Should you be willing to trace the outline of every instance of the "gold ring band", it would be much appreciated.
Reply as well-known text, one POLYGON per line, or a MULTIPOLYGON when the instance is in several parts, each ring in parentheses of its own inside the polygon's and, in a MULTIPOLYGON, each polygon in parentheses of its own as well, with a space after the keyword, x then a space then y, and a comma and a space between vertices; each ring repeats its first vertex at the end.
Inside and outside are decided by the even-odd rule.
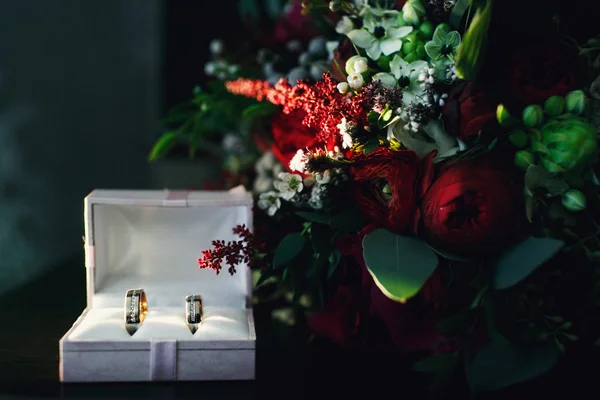
POLYGON ((144 289, 131 289, 126 292, 125 299, 124 313, 125 327, 128 333, 132 335, 137 331, 143 322, 148 312, 148 307, 146 295, 144 289))
POLYGON ((186 301, 185 316, 186 324, 192 333, 193 334, 197 331, 199 326, 203 320, 204 311, 203 306, 203 301, 202 296, 198 295, 191 295, 186 297, 186 301))

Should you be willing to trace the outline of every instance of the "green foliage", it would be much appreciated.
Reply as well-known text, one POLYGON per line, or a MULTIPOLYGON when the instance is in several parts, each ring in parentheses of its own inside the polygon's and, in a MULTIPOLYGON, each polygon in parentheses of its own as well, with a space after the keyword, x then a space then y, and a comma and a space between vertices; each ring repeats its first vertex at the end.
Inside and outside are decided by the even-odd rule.
POLYGON ((517 284, 534 272, 537 268, 557 254, 564 247, 564 242, 556 239, 548 238, 540 238, 530 237, 506 251, 500 256, 496 263, 492 283, 494 289, 500 290, 509 288, 517 284))
POLYGON ((551 341, 542 341, 529 343, 525 346, 517 346, 512 344, 498 333, 493 339, 480 350, 472 359, 467 361, 466 369, 469 383, 474 393, 497 390, 538 377, 552 369, 558 361, 560 354, 558 347, 551 341))
POLYGON ((153 161, 160 158, 164 157, 177 143, 181 137, 175 132, 168 132, 160 136, 160 137, 154 145, 148 157, 148 161, 153 161))
POLYGON ((305 242, 305 238, 299 233, 290 233, 282 239, 275 251, 273 262, 273 268, 278 268, 287 264, 300 254, 304 246, 305 242))
POLYGON ((373 277, 376 284, 388 298, 402 303, 416 295, 437 267, 438 259, 434 251, 425 243, 414 237, 402 236, 392 233, 384 229, 378 229, 367 234, 363 240, 363 254, 368 269, 373 277))
POLYGON ((478 72, 483 62, 487 44, 488 29, 491 21, 493 4, 492 0, 485 0, 482 5, 477 5, 475 14, 464 34, 462 42, 457 50, 456 63, 456 71, 458 76, 462 79, 471 81, 475 80, 478 72))

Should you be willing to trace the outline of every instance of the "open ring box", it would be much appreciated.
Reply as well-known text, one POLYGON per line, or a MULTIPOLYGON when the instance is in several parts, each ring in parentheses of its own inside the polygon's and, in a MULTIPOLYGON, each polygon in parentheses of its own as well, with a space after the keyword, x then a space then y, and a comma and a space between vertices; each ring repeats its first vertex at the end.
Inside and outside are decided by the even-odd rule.
POLYGON ((237 274, 229 275, 226 264, 218 276, 213 270, 201 270, 196 263, 203 249, 210 249, 212 240, 240 240, 231 230, 238 224, 245 224, 252 230, 252 196, 244 191, 201 191, 179 192, 160 191, 94 190, 84 200, 87 282, 87 308, 60 341, 60 379, 64 382, 115 382, 215 380, 247 380, 255 377, 255 330, 250 298, 252 284, 250 272, 246 265, 237 265, 237 274), (124 304, 126 290, 140 288, 146 292, 149 311, 143 323, 132 337, 124 327, 124 304), (202 294, 204 302, 204 320, 196 333, 192 334, 185 322, 185 296, 202 294))

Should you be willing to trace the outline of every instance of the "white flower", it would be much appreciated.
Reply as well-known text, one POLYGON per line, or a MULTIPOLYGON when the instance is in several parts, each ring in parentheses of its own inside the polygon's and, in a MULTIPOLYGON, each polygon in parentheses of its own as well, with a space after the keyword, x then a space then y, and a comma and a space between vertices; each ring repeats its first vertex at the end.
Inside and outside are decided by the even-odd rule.
POLYGON ((218 39, 213 39, 210 43, 210 53, 214 55, 218 55, 222 53, 223 51, 224 46, 222 41, 218 39))
POLYGON ((276 159, 274 155, 271 151, 267 151, 258 160, 255 165, 255 170, 257 174, 262 175, 266 174, 272 170, 276 164, 276 159))
POLYGON ((349 32, 354 29, 354 25, 351 19, 347 16, 343 16, 338 22, 336 25, 335 30, 338 34, 346 35, 349 32))
POLYGON ((418 60, 409 64, 396 54, 390 63, 390 68, 391 72, 398 81, 398 85, 402 88, 403 102, 406 105, 415 102, 424 94, 424 90, 419 81, 419 77, 424 70, 429 71, 429 64, 425 61, 418 60))
POLYGON ((353 68, 354 68, 354 72, 361 74, 368 71, 368 65, 366 61, 361 59, 355 62, 353 68))
POLYGON ((418 130, 418 134, 411 134, 403 123, 396 123, 388 127, 388 138, 394 137, 410 150, 414 151, 420 159, 421 159, 434 150, 439 150, 435 160, 438 160, 456 154, 459 150, 459 144, 455 138, 447 134, 444 130, 441 121, 437 120, 433 120, 427 125, 418 130))
POLYGON ((253 186, 253 191, 258 194, 261 194, 273 189, 273 180, 271 177, 264 175, 260 175, 255 178, 253 186))
POLYGON ((323 198, 326 191, 325 186, 315 185, 312 189, 310 198, 308 202, 309 206, 314 209, 322 209, 323 207, 323 198))
POLYGON ((342 94, 346 94, 349 90, 349 84, 346 82, 339 82, 337 86, 338 91, 342 94))
POLYGON ((296 194, 301 192, 304 188, 302 176, 295 174, 291 174, 286 172, 282 172, 278 175, 278 179, 273 183, 275 188, 281 193, 280 195, 283 199, 288 201, 292 199, 296 194))
POLYGON ((352 30, 346 34, 356 46, 365 49, 368 56, 376 62, 382 54, 386 55, 390 55, 401 50, 402 46, 402 42, 400 39, 408 35, 413 30, 413 26, 407 26, 399 27, 397 20, 399 13, 397 10, 386 10, 374 9, 368 8, 363 18, 363 28, 352 30))
POLYGON ((343 117, 341 122, 335 126, 339 129, 342 139, 342 147, 346 149, 347 148, 351 148, 353 144, 353 139, 351 135, 352 130, 354 129, 354 125, 352 123, 348 123, 345 117, 343 117))
POLYGON ((290 162, 289 165, 291 171, 296 171, 302 173, 304 173, 306 165, 307 162, 310 156, 309 153, 304 153, 303 149, 299 149, 293 157, 290 162))
POLYGON ((315 174, 315 179, 318 185, 323 185, 328 184, 331 180, 331 174, 332 176, 331 170, 328 169, 322 173, 319 173, 315 174))
POLYGON ((365 82, 363 76, 359 73, 355 72, 347 76, 348 83, 351 88, 355 90, 361 89, 365 82))
POLYGON ((204 71, 206 75, 212 76, 216 71, 217 66, 216 65, 214 62, 208 62, 205 64, 204 71))
POLYGON ((273 191, 262 193, 259 197, 258 206, 263 210, 267 210, 267 214, 270 216, 273 216, 281 206, 281 201, 279 197, 279 194, 273 191))

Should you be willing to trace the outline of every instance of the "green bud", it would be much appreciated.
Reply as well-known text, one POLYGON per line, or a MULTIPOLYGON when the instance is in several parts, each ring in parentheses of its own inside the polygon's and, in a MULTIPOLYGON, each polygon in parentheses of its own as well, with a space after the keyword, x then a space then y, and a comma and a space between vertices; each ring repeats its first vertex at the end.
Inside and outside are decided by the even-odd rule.
POLYGON ((389 109, 383 113, 381 119, 385 122, 387 122, 392 118, 393 114, 393 110, 389 109))
POLYGON ((588 100, 585 94, 582 90, 577 90, 571 92, 567 94, 565 98, 566 108, 567 111, 576 115, 580 115, 584 114, 587 108, 588 100))
POLYGON ((452 27, 447 23, 441 23, 436 27, 436 31, 438 29, 444 30, 444 31, 448 32, 452 31, 452 27))
POLYGON ((527 146, 529 139, 529 137, 526 132, 520 129, 516 129, 510 133, 508 137, 510 142, 516 147, 519 148, 523 148, 527 146))
POLYGON ((367 58, 356 55, 351 57, 346 61, 345 68, 345 70, 347 74, 351 74, 355 72, 354 69, 354 65, 357 61, 362 60, 368 63, 368 59, 367 58))
POLYGON ((408 0, 404 5, 402 9, 403 15, 404 20, 409 23, 413 25, 418 25, 421 19, 423 19, 426 15, 426 10, 420 0, 408 0))
POLYGON ((404 59, 405 62, 410 63, 419 59, 417 54, 416 51, 413 51, 405 56, 404 59))
POLYGON ((544 112, 550 116, 556 117, 563 114, 565 109, 565 99, 560 96, 552 96, 545 101, 544 106, 544 112))
POLYGON ((515 163, 516 165, 524 170, 528 170, 529 166, 534 164, 534 158, 533 154, 528 151, 522 150, 520 150, 515 153, 515 163))
POLYGON ((407 54, 411 53, 416 50, 417 45, 415 42, 411 42, 407 41, 408 42, 403 43, 402 50, 405 54, 407 54))
POLYGON ((423 35, 424 39, 428 40, 432 39, 435 27, 431 21, 424 21, 419 28, 419 30, 423 35))
POLYGON ((529 105, 523 110, 522 117, 523 122, 525 126, 530 127, 534 127, 542 122, 544 118, 544 113, 542 107, 538 105, 529 105))
POLYGON ((496 114, 497 120, 499 124, 503 127, 508 127, 516 125, 519 121, 511 115, 510 114, 507 109, 503 104, 499 104, 497 107, 496 114))
POLYGON ((426 53, 425 48, 423 44, 419 44, 416 49, 415 53, 416 53, 418 59, 424 59, 426 55, 426 53))
POLYGON ((593 157, 597 154, 598 147, 597 140, 597 133, 595 127, 588 121, 580 117, 570 115, 570 116, 552 119, 545 124, 541 129, 542 136, 540 145, 538 146, 542 155, 542 165, 550 172, 570 171, 577 170, 584 165, 593 157))
POLYGON ((585 196, 581 191, 572 189, 565 192, 562 197, 562 203, 565 208, 570 211, 575 212, 583 210, 586 208, 587 204, 585 196))

